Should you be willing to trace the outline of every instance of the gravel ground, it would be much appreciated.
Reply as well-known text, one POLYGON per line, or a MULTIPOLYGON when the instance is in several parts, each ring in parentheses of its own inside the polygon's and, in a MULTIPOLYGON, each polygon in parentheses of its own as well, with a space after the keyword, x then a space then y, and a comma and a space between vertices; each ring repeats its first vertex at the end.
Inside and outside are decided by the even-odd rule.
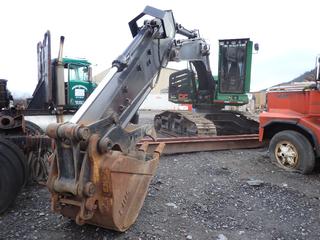
POLYGON ((318 169, 314 174, 306 176, 295 173, 284 172, 271 164, 264 148, 255 150, 241 150, 206 152, 165 156, 161 158, 159 167, 150 187, 148 195, 136 223, 126 233, 119 233, 92 226, 78 226, 72 221, 50 212, 49 194, 46 188, 42 186, 31 186, 24 189, 9 212, 0 217, 0 239, 151 239, 217 239, 221 240, 232 239, 320 239, 319 225, 320 221, 320 177, 318 169))

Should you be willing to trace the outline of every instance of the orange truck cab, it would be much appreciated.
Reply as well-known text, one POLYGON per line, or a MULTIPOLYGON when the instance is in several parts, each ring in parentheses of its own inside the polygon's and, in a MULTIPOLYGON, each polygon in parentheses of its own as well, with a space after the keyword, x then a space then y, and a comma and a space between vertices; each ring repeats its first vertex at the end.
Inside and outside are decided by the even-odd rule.
POLYGON ((259 129, 259 141, 269 141, 269 151, 271 160, 286 170, 293 171, 297 171, 304 174, 307 174, 313 171, 316 157, 320 156, 320 91, 315 82, 304 82, 297 84, 278 87, 274 87, 268 90, 267 95, 267 107, 266 111, 262 112, 259 117, 260 122, 259 129))

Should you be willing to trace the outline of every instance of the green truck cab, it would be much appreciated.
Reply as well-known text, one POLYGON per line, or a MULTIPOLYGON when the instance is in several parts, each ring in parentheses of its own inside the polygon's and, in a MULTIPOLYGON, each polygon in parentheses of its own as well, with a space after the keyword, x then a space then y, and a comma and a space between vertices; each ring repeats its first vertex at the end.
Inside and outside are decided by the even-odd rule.
POLYGON ((92 82, 91 72, 91 63, 85 59, 63 58, 64 69, 65 91, 66 104, 64 108, 67 109, 78 109, 84 102, 87 98, 93 91, 97 85, 92 82))

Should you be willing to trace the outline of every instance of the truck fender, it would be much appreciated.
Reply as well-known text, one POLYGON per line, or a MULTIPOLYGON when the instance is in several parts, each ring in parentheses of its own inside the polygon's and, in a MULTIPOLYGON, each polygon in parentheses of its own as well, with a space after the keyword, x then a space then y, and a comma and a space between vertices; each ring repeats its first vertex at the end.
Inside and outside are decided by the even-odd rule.
MULTIPOLYGON (((268 138, 265 132, 265 128, 267 128, 271 126, 272 125, 283 125, 292 126, 292 131, 293 130, 295 130, 302 133, 303 134, 310 140, 315 150, 316 154, 316 156, 320 156, 320 149, 319 142, 316 136, 313 131, 298 123, 298 121, 294 120, 272 120, 263 125, 259 127, 259 141, 261 141, 268 138)), ((288 128, 283 127, 283 129, 280 128, 278 132, 277 130, 269 139, 271 139, 273 135, 282 130, 287 130, 291 129, 291 128, 287 129, 288 128)))

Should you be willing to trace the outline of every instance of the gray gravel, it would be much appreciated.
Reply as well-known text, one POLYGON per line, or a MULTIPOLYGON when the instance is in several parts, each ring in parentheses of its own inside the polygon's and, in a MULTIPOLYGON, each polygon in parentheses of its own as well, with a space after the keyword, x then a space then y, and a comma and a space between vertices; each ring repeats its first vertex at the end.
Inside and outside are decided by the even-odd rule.
POLYGON ((319 225, 320 221, 320 179, 319 170, 313 174, 308 176, 285 172, 270 163, 266 149, 242 150, 207 152, 166 156, 162 156, 157 174, 153 180, 147 197, 137 222, 125 233, 118 233, 91 226, 78 226, 72 221, 50 212, 49 194, 46 188, 42 186, 33 186, 25 188, 9 212, 0 217, 0 239, 157 239, 218 239, 222 240, 231 239, 320 239, 319 225))
POLYGON ((319 239, 319 215, 320 179, 318 173, 308 176, 284 172, 269 163, 265 150, 238 150, 230 151, 208 152, 167 156, 162 157, 156 176, 153 180, 143 208, 136 224, 125 233, 121 234, 92 226, 78 226, 72 221, 52 213, 49 204, 49 194, 45 187, 37 186, 27 187, 20 195, 15 204, 8 213, 0 217, 0 239, 319 239), (259 180, 260 184, 255 186, 247 183, 253 180, 259 180))

